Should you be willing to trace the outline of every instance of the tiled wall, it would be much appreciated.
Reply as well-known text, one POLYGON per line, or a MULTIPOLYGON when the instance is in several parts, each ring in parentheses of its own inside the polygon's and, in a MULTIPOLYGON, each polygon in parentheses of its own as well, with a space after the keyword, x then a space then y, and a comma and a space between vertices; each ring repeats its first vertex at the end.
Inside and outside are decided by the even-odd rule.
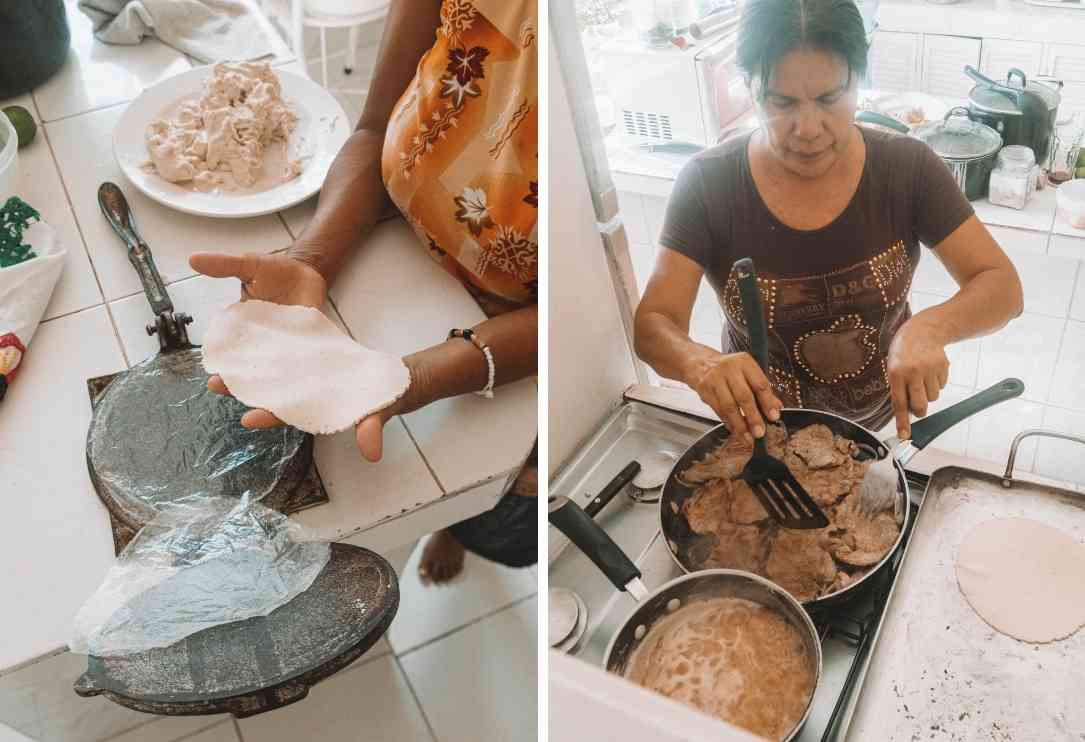
MULTIPOLYGON (((950 383, 932 410, 952 404, 1011 375, 1022 379, 1027 387, 1023 397, 987 410, 941 436, 933 445, 953 453, 1004 463, 1014 434, 1026 428, 1039 427, 1085 436, 1085 271, 1079 268, 1085 257, 1085 231, 1075 230, 1055 217, 1052 191, 1040 192, 1034 207, 1023 213, 979 203, 976 211, 1014 263, 1025 287, 1025 313, 996 335, 952 345, 947 351, 951 362, 950 383)), ((652 268, 657 237, 662 224, 665 198, 621 191, 619 198, 639 287, 643 289, 652 268)), ((1023 443, 1017 459, 1017 469, 1076 483, 1085 483, 1085 446, 1063 441, 1028 439, 1023 443)), ((957 287, 934 254, 925 251, 915 274, 911 299, 914 312, 945 300, 957 287)), ((691 334, 697 341, 718 347, 723 320, 712 290, 703 282, 692 317, 691 334)))

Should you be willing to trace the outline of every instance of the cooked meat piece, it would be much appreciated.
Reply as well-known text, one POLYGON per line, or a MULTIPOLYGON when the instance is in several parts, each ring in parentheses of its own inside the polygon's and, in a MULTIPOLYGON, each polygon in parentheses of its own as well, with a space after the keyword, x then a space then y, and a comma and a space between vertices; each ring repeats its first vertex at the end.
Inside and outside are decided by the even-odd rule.
POLYGON ((845 457, 842 465, 826 469, 811 469, 796 453, 788 453, 784 459, 785 463, 807 493, 823 508, 832 506, 849 493, 857 483, 861 481, 870 463, 856 461, 849 456, 845 457))
MULTIPOLYGON (((753 445, 738 436, 730 437, 722 444, 688 467, 679 475, 679 479, 686 484, 692 486, 716 479, 733 479, 738 478, 753 452, 753 445)), ((766 435, 766 444, 769 454, 781 459, 786 452, 787 432, 781 425, 768 425, 766 435)))
POLYGON ((731 484, 729 520, 736 524, 746 525, 760 522, 770 517, 750 487, 743 480, 734 480, 731 484))
POLYGON ((853 492, 830 513, 832 535, 830 542, 830 550, 833 556, 842 563, 862 567, 874 565, 886 555, 895 543, 901 531, 892 511, 878 513, 874 518, 869 518, 859 510, 859 487, 853 492))
POLYGON ((696 533, 708 535, 716 533, 718 528, 727 518, 729 514, 730 494, 731 483, 725 480, 718 480, 700 486, 692 497, 683 502, 683 511, 690 528, 696 533))
POLYGON ((851 573, 843 571, 839 571, 827 593, 834 593, 847 587, 860 579, 868 573, 870 569, 858 569, 851 573))
POLYGON ((840 451, 837 446, 837 439, 827 426, 819 424, 814 424, 801 429, 792 434, 787 447, 789 451, 795 454, 811 469, 816 470, 839 466, 844 463, 847 457, 847 451, 840 451))
POLYGON ((800 602, 814 599, 833 583, 837 576, 837 569, 832 558, 825 549, 826 529, 806 530, 780 529, 773 541, 766 565, 766 576, 788 591, 800 602))
POLYGON ((753 525, 737 525, 724 522, 718 527, 716 547, 710 559, 705 563, 704 568, 722 568, 742 570, 762 574, 768 554, 771 538, 768 530, 753 525))

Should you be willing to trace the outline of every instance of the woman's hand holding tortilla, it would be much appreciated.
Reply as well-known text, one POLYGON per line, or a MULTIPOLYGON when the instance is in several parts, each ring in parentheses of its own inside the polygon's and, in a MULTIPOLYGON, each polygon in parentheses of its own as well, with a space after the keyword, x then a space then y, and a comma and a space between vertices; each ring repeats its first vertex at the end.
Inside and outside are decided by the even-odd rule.
POLYGON ((892 403, 899 439, 904 440, 910 437, 910 425, 909 412, 921 418, 927 414, 928 403, 937 400, 948 380, 949 362, 937 327, 917 316, 905 323, 896 334, 890 346, 887 359, 887 371, 892 403))
POLYGON ((762 437, 765 433, 765 416, 772 422, 778 422, 783 405, 773 392, 767 377, 750 354, 744 352, 729 354, 716 354, 700 362, 700 369, 693 387, 703 401, 711 407, 727 425, 733 434, 743 435, 749 440, 762 437))

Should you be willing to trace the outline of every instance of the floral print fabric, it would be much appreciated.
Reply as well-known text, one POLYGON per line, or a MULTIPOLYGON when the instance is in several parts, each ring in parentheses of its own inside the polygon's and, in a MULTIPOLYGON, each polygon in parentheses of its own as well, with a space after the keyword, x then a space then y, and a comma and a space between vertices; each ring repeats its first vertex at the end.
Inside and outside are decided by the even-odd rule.
POLYGON ((536 303, 537 294, 538 242, 537 231, 538 188, 537 167, 537 6, 535 0, 444 0, 434 46, 421 59, 415 76, 392 113, 384 145, 381 168, 388 193, 434 258, 466 286, 489 316, 536 303))

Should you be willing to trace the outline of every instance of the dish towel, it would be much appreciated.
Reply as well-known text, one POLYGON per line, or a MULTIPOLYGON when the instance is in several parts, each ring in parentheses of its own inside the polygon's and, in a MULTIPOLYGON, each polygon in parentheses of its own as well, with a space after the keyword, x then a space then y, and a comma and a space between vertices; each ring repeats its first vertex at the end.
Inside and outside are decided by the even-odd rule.
POLYGON ((154 36, 167 45, 204 63, 224 61, 249 61, 273 54, 273 48, 268 33, 268 25, 261 22, 256 10, 245 0, 79 0, 78 8, 93 21, 96 38, 106 44, 138 45, 145 36, 154 36))
POLYGON ((18 198, 12 197, 0 209, 0 400, 2 400, 17 371, 49 302, 56 284, 63 270, 66 252, 57 242, 54 230, 42 220, 37 212, 18 198))

